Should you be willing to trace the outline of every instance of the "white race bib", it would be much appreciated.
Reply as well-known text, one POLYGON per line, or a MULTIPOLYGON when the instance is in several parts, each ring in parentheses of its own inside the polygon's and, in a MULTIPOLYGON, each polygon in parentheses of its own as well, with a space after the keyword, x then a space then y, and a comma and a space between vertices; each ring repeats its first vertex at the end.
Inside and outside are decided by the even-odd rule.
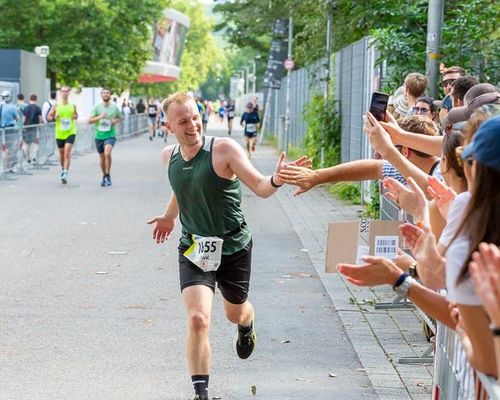
POLYGON ((246 126, 246 131, 249 133, 255 133, 257 131, 256 124, 254 123, 247 123, 246 126))
POLYGON ((106 132, 110 131, 112 125, 110 119, 101 119, 99 123, 99 130, 102 132, 106 132))
POLYGON ((192 235, 193 243, 183 254, 193 263, 205 272, 216 271, 219 267, 221 263, 222 249, 223 239, 216 237, 204 237, 197 235, 192 235))
POLYGON ((229 111, 228 114, 229 118, 234 118, 235 112, 233 111, 229 111))
POLYGON ((60 129, 63 131, 67 131, 71 130, 71 118, 61 118, 60 121, 60 129))

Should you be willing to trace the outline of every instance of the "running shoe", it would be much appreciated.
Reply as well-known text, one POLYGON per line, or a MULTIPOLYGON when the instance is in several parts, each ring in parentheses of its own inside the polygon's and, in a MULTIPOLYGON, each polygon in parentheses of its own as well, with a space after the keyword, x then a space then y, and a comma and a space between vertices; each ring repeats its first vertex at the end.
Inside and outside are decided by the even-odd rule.
POLYGON ((112 182, 109 175, 104 178, 105 182, 105 186, 111 186, 112 184, 112 182))
POLYGON ((63 173, 61 175, 61 183, 63 184, 67 184, 67 175, 68 175, 67 171, 63 171, 63 173))
POLYGON ((106 177, 103 177, 101 182, 100 185, 102 187, 106 186, 106 177))
POLYGON ((256 336, 254 324, 254 320, 252 320, 252 326, 250 331, 246 333, 242 333, 238 328, 238 333, 236 343, 236 349, 238 357, 242 359, 247 359, 252 353, 255 347, 256 343, 256 336))

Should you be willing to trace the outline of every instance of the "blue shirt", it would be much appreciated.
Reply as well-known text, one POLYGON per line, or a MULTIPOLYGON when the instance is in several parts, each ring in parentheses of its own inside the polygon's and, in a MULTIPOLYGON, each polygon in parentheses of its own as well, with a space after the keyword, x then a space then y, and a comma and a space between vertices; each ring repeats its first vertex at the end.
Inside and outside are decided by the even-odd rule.
POLYGON ((1 126, 3 128, 8 127, 15 126, 17 118, 17 113, 16 106, 12 104, 9 104, 5 103, 1 105, 0 104, 1 110, 1 116, 0 114, 1 126))

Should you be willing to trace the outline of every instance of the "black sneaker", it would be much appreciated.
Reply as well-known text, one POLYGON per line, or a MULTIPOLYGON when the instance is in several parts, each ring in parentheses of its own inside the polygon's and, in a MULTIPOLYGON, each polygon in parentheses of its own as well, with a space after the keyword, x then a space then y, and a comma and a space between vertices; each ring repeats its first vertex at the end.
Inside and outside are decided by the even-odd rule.
POLYGON ((236 343, 236 349, 238 357, 242 359, 247 359, 252 353, 255 347, 256 341, 256 335, 254 325, 254 320, 252 320, 252 326, 250 331, 246 333, 242 333, 238 327, 238 333, 236 343))
POLYGON ((106 185, 106 177, 103 177, 101 182, 100 185, 101 187, 105 187, 106 185))
POLYGON ((111 186, 112 184, 112 182, 109 175, 108 176, 104 178, 105 182, 106 187, 107 186, 111 186))

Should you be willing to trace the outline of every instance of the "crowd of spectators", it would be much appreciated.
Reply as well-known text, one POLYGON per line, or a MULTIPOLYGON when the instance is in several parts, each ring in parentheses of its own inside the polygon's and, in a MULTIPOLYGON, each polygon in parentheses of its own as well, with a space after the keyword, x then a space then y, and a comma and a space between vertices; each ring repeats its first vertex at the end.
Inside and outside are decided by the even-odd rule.
POLYGON ((463 68, 451 67, 442 72, 443 99, 437 101, 427 96, 427 79, 421 73, 410 73, 391 98, 384 120, 379 122, 369 111, 365 116, 364 129, 374 151, 375 157, 315 170, 296 167, 283 171, 280 176, 286 182, 298 186, 296 194, 303 193, 316 185, 328 182, 375 179, 382 179, 384 194, 401 208, 413 223, 403 223, 400 229, 406 245, 406 252, 400 249, 394 260, 381 257, 365 256, 363 265, 339 264, 338 269, 351 283, 362 286, 391 285, 398 294, 408 297, 414 304, 431 317, 459 333, 470 364, 478 371, 497 379, 500 362, 500 94, 498 88, 489 83, 480 83, 474 76, 468 76, 463 68))

